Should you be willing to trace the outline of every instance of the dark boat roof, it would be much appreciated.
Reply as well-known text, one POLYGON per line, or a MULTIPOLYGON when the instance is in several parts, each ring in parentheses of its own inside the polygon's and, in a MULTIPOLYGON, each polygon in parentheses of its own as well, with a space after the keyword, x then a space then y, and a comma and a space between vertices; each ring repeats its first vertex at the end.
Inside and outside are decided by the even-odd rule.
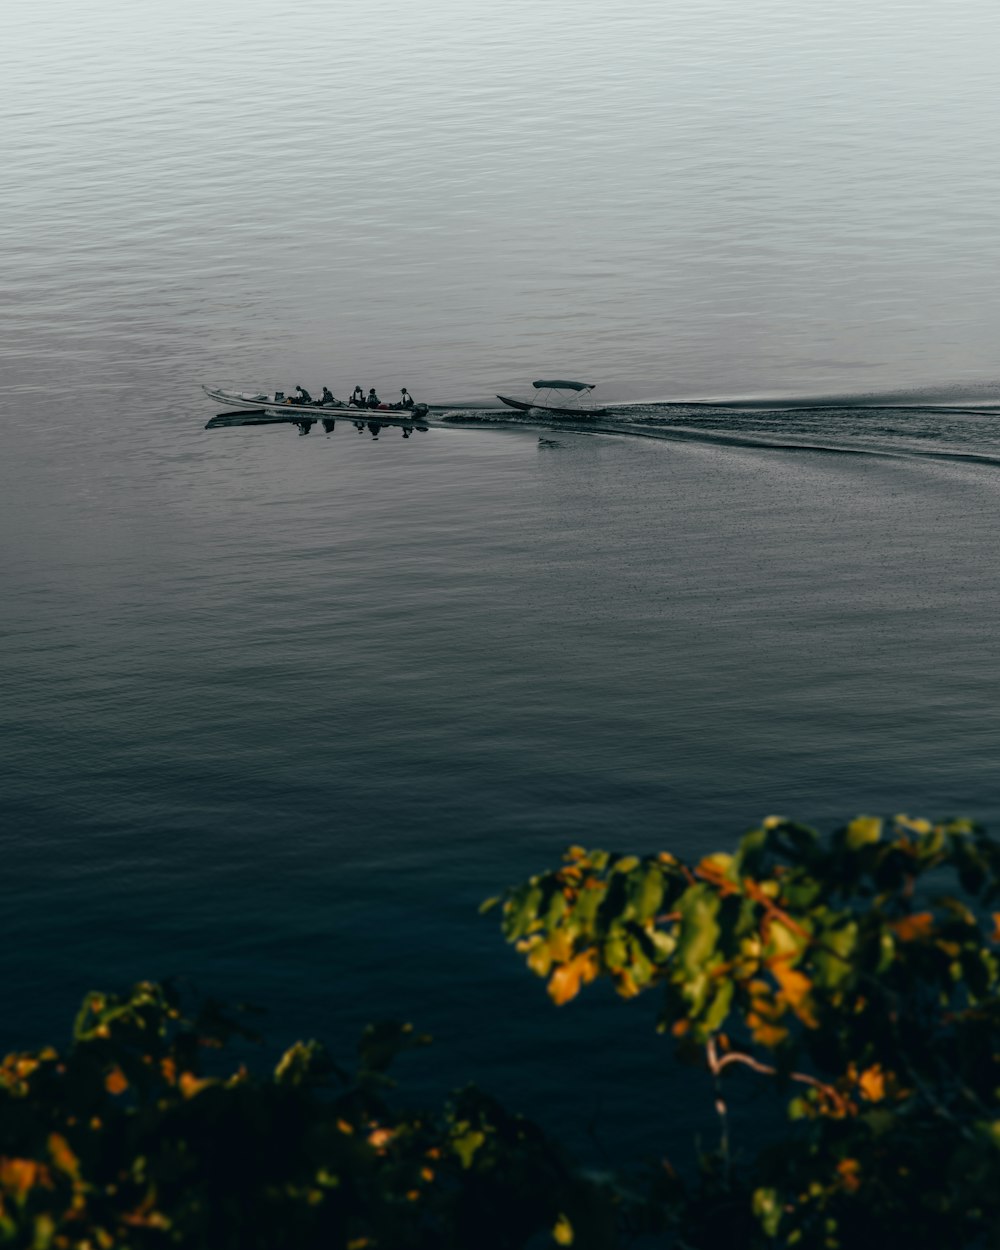
POLYGON ((565 380, 538 380, 533 382, 533 387, 537 389, 564 389, 576 391, 586 391, 594 389, 594 384, 586 384, 581 382, 565 380))

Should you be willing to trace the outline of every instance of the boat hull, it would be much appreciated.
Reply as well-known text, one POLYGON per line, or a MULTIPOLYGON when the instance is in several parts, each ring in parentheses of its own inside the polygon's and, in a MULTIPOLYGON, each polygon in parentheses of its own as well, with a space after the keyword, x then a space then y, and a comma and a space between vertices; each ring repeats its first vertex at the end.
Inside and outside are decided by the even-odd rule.
POLYGON ((603 408, 560 407, 533 403, 498 394, 497 398, 507 405, 520 411, 546 413, 545 414, 580 418, 605 415, 608 410, 603 408))
POLYGON ((428 411, 428 405, 423 403, 415 404, 411 409, 400 405, 381 405, 376 408, 358 407, 339 400, 331 404, 306 404, 289 402, 277 403, 267 395, 250 393, 230 392, 218 388, 202 387, 208 397, 224 406, 237 408, 242 412, 256 411, 284 419, 295 419, 302 415, 321 417, 335 413, 339 415, 356 414, 360 417, 370 414, 382 414, 391 413, 424 417, 428 411))

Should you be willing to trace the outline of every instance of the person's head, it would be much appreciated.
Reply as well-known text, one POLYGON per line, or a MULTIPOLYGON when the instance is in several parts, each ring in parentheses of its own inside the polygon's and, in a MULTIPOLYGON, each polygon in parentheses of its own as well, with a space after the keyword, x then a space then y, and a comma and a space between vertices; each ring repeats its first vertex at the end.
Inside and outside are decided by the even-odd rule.
POLYGON ((373 387, 369 389, 369 394, 375 394, 375 388, 373 387))
POLYGON ((401 394, 405 395, 406 393, 407 395, 407 390, 404 386, 402 389, 401 387, 401 394))

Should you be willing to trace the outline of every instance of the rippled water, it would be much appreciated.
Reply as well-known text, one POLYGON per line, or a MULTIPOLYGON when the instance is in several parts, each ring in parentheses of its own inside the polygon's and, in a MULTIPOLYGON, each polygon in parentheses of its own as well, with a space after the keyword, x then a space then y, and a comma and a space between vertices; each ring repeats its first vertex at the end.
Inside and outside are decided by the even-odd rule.
POLYGON ((346 1048, 355 1025, 375 1014, 408 1016, 434 1031, 447 1073, 476 1078, 580 1140, 594 1116, 608 1145, 632 1157, 687 1138, 702 1105, 671 1086, 646 1007, 592 998, 556 1013, 474 907, 503 884, 553 861, 567 841, 702 852, 774 809, 825 825, 861 810, 996 815, 1000 417, 993 354, 999 326, 991 137, 994 10, 980 2, 945 11, 922 1, 804 12, 790 4, 457 5, 273 3, 13 3, 5 8, 2 342, 0 741, 5 762, 4 903, 8 1042, 28 1044, 58 1029, 85 988, 170 971, 272 1007, 275 1038, 317 1030, 346 1048), (436 406, 426 432, 264 429, 203 429, 213 412, 198 384, 230 380, 241 385, 408 388, 436 406), (597 381, 614 411, 588 427, 502 419, 491 398, 552 371, 597 381))

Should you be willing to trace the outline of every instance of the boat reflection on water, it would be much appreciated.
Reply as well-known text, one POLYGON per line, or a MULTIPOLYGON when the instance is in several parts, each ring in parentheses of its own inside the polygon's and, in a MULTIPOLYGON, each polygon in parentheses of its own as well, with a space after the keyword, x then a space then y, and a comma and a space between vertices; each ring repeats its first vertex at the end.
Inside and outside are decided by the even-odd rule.
MULTIPOLYGON (((245 411, 221 413, 209 420, 205 427, 209 430, 254 426, 283 425, 296 427, 300 436, 309 434, 317 422, 322 425, 324 432, 329 435, 336 431, 336 418, 314 418, 291 414, 278 416, 262 413, 258 409, 245 411)), ((414 431, 425 432, 431 427, 421 421, 416 421, 407 416, 389 416, 380 413, 378 420, 352 419, 352 426, 360 433, 369 432, 376 442, 384 429, 400 429, 403 439, 408 439, 414 431)))

